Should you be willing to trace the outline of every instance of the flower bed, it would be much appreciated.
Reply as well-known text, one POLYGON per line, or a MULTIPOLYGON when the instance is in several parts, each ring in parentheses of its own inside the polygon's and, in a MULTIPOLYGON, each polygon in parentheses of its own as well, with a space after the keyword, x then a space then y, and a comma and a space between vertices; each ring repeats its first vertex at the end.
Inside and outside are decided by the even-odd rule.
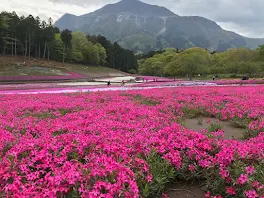
POLYGON ((158 89, 135 91, 118 91, 94 93, 22 95, 1 95, 0 106, 0 176, 0 196, 7 197, 136 197, 151 197, 163 191, 166 184, 174 180, 199 180, 204 182, 208 189, 207 197, 263 197, 264 179, 263 170, 264 150, 264 135, 261 131, 263 126, 262 119, 264 112, 264 86, 257 87, 214 87, 158 89), (251 129, 257 131, 250 139, 244 141, 232 140, 224 140, 215 136, 222 132, 200 133, 185 129, 179 124, 182 118, 189 116, 195 117, 201 115, 215 115, 224 120, 232 120, 237 123, 247 123, 251 129))

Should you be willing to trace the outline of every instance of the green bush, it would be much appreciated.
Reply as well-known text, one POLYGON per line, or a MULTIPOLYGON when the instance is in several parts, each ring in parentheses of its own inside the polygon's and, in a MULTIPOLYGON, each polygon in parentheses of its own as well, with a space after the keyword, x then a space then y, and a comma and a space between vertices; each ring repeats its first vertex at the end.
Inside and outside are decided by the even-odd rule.
POLYGON ((208 132, 215 132, 219 130, 222 130, 222 128, 221 124, 217 123, 218 122, 215 122, 211 123, 208 127, 208 132))
POLYGON ((137 183, 139 187, 141 194, 142 197, 153 197, 163 192, 166 186, 169 182, 173 181, 176 175, 175 169, 169 162, 165 160, 158 154, 154 151, 153 151, 146 157, 146 161, 149 166, 150 172, 152 175, 152 180, 150 183, 145 181, 144 177, 140 175, 138 175, 137 179, 137 183))
POLYGON ((183 107, 182 110, 184 114, 184 117, 191 119, 192 119, 203 116, 209 116, 209 112, 208 114, 204 109, 198 108, 193 108, 183 107))
POLYGON ((251 119, 246 116, 245 116, 241 118, 237 117, 232 118, 230 121, 233 126, 237 128, 247 128, 249 124, 252 120, 253 119, 251 119))

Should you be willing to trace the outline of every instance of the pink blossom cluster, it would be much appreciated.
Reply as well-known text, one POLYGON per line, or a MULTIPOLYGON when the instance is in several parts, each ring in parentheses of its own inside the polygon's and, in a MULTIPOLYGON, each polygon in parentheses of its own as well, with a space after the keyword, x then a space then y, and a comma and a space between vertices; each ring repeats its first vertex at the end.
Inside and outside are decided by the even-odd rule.
MULTIPOLYGON (((230 119, 234 117, 248 117, 254 119, 264 116, 264 87, 208 87, 198 88, 190 88, 156 89, 136 91, 65 94, 11 95, 0 95, 0 196, 9 197, 64 197, 65 195, 81 197, 140 197, 140 185, 142 185, 142 178, 145 183, 151 182, 153 178, 146 157, 153 151, 157 152, 163 159, 168 161, 180 175, 210 174, 215 180, 220 179, 223 184, 223 192, 209 192, 206 196, 219 197, 224 197, 241 194, 249 198, 263 196, 263 179, 260 175, 264 157, 264 133, 260 133, 257 137, 245 141, 231 140, 224 140, 220 138, 210 138, 204 134, 186 129, 176 122, 184 115, 184 108, 199 109, 213 115, 220 115, 224 119, 230 119), (137 182, 141 177, 141 183, 137 182)), ((222 132, 218 131, 214 134, 220 137, 222 132)))

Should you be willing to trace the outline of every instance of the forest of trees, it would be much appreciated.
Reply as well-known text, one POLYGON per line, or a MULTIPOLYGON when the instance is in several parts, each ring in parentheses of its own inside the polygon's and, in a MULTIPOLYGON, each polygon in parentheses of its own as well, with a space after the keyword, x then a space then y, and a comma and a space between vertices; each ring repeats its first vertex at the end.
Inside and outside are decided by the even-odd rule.
POLYGON ((51 60, 95 65, 102 65, 128 72, 135 72, 137 69, 137 60, 133 52, 122 48, 116 43, 112 43, 103 36, 94 36, 86 35, 81 32, 72 32, 68 29, 61 31, 58 28, 53 26, 53 22, 51 18, 47 21, 41 21, 39 17, 34 17, 30 15, 26 17, 22 16, 20 17, 14 12, 10 13, 6 12, 0 12, 0 55, 24 56, 25 60, 29 60, 33 57, 47 60, 51 60))
POLYGON ((238 75, 247 75, 263 77, 264 71, 264 46, 260 46, 257 50, 251 50, 244 48, 234 49, 230 49, 224 52, 217 53, 213 52, 209 52, 207 49, 197 48, 191 48, 183 51, 179 51, 176 49, 166 49, 162 51, 155 52, 151 52, 145 55, 140 57, 139 64, 139 73, 146 75, 163 76, 194 76, 200 74, 200 75, 215 74, 229 74, 233 76, 238 75))
POLYGON ((165 76, 189 76, 213 74, 222 74, 241 75, 246 74, 263 76, 264 70, 264 45, 255 50, 250 50, 245 48, 233 49, 218 53, 210 52, 206 49, 198 48, 192 48, 185 50, 172 49, 172 48, 156 51, 151 51, 146 54, 135 56, 133 52, 120 47, 118 43, 112 43, 101 35, 86 35, 81 32, 72 32, 68 29, 61 31, 53 26, 53 22, 51 18, 47 21, 41 21, 39 17, 33 17, 32 15, 19 17, 16 13, 0 12, 0 55, 24 56, 25 60, 35 58, 39 58, 47 60, 94 65, 102 65, 123 71, 133 73, 138 73, 146 75, 165 76))

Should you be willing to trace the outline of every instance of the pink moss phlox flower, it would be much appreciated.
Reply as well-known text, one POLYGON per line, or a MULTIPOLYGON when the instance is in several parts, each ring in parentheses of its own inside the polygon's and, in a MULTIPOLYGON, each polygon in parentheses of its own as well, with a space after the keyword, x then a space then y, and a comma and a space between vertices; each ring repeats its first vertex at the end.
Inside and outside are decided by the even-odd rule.
POLYGON ((255 190, 248 190, 250 191, 245 191, 245 194, 247 198, 255 198, 259 197, 259 196, 255 190))

